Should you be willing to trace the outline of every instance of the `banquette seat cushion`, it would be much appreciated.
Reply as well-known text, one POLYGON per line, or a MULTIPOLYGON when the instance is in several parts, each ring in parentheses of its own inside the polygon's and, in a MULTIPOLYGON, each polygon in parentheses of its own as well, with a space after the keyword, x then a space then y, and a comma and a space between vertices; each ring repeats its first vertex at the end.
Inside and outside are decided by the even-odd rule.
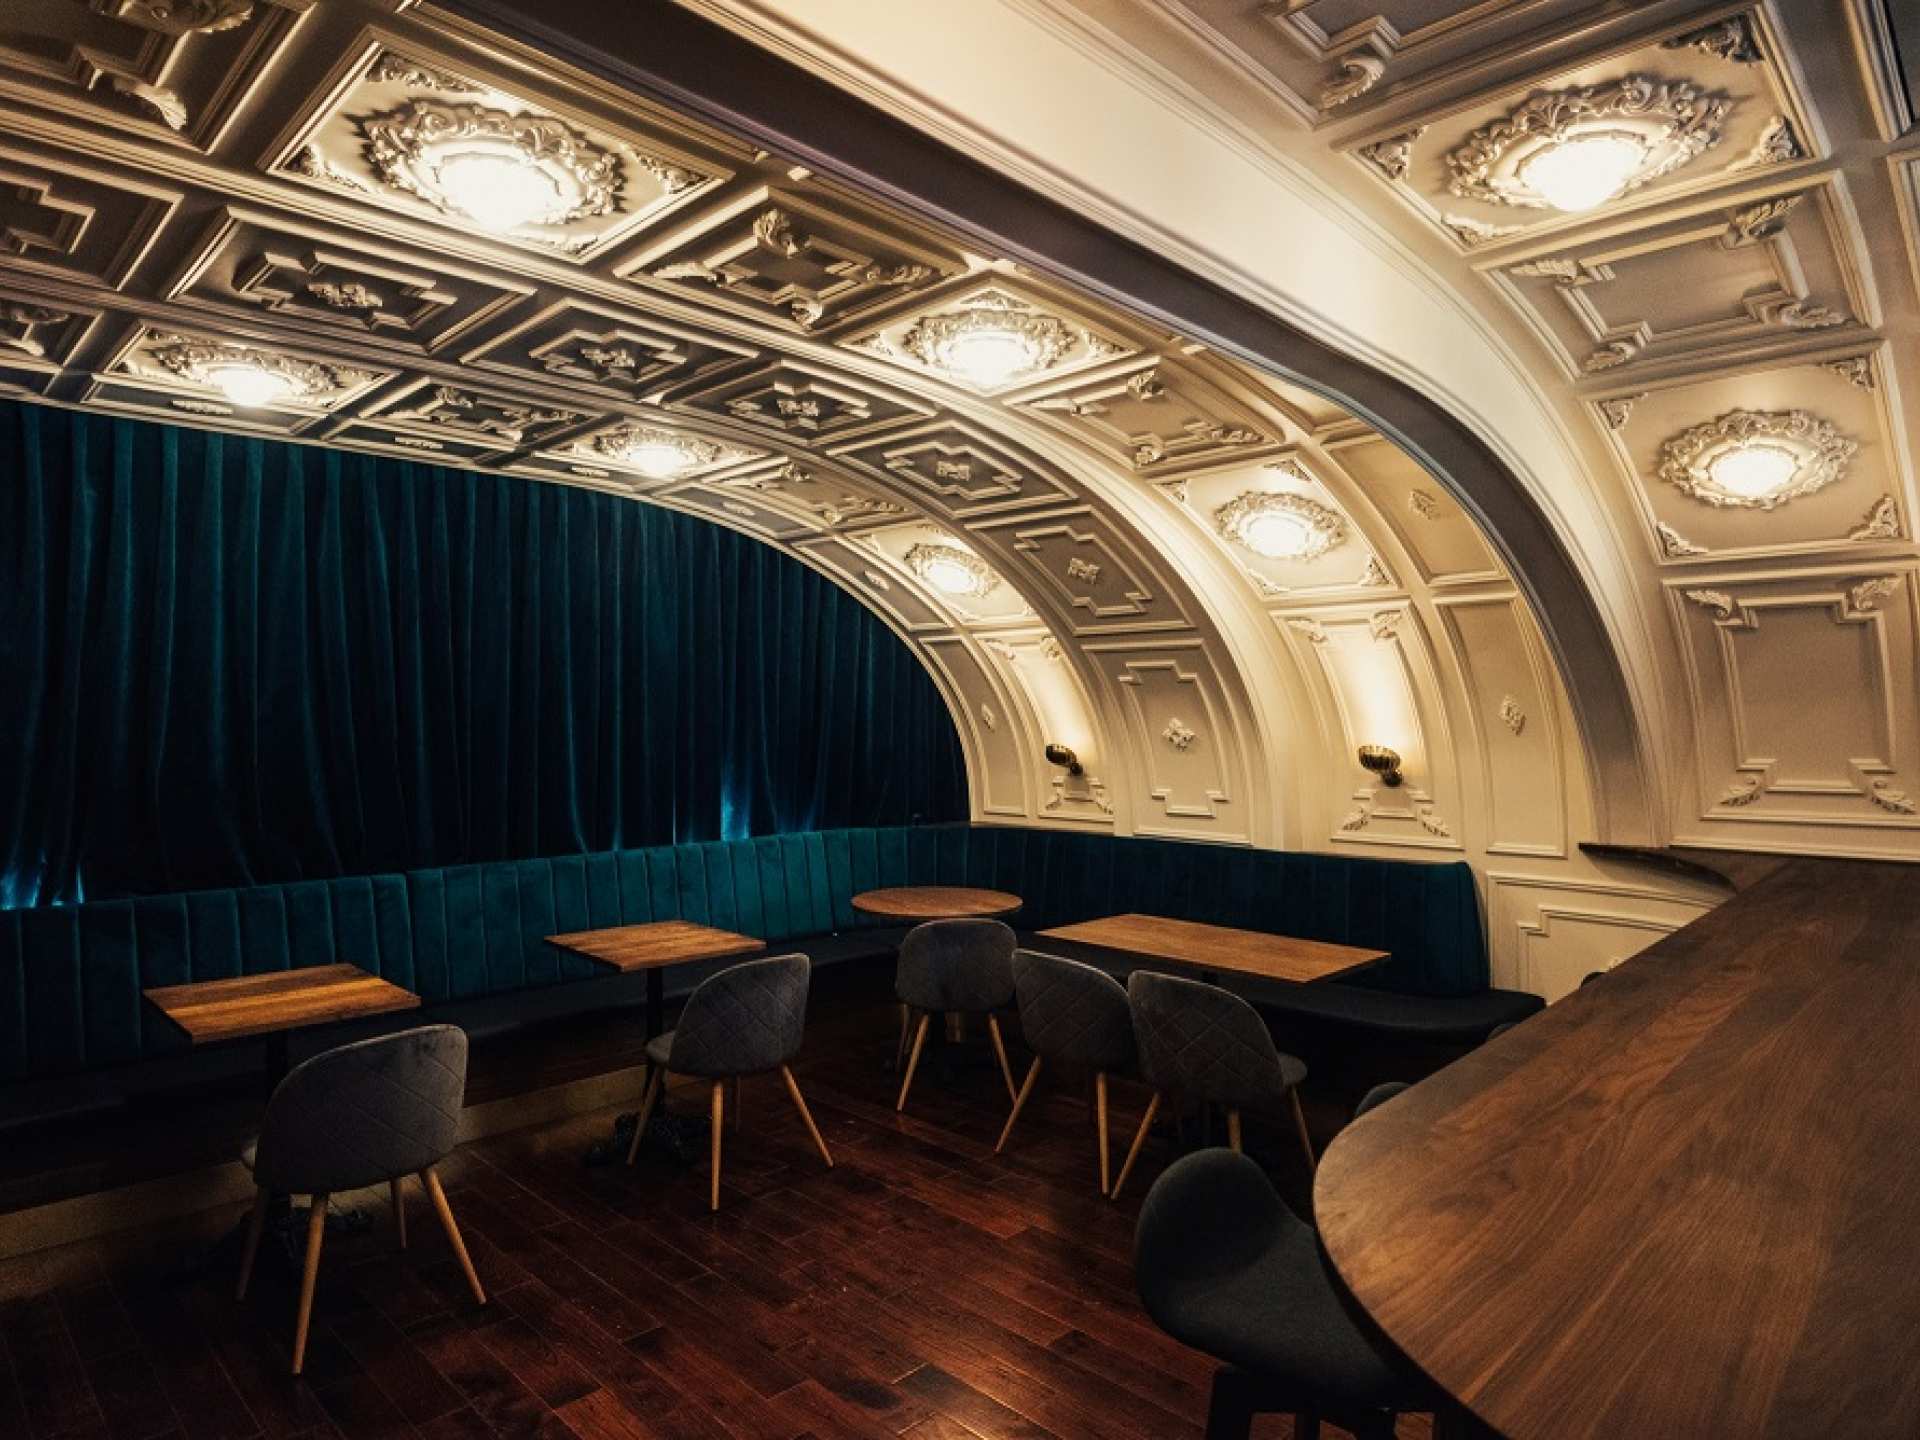
MULTIPOLYGON (((1415 997, 1467 999, 1488 994, 1488 965, 1472 873, 1464 863, 1427 864, 983 825, 940 824, 812 832, 147 897, 0 913, 0 1078, 17 1079, 131 1061, 179 1049, 185 1043, 141 998, 142 988, 349 961, 419 994, 430 1005, 580 980, 603 972, 542 942, 551 933, 679 917, 753 934, 773 945, 809 952, 816 966, 887 951, 901 932, 852 908, 852 896, 868 888, 913 884, 974 885, 1013 891, 1027 902, 1014 922, 1025 932, 1118 911, 1139 911, 1387 949, 1394 958, 1343 987, 1351 1011, 1385 1003, 1392 1015, 1416 1011, 1415 997)), ((672 988, 690 989, 702 972, 690 966, 670 976, 672 988)))

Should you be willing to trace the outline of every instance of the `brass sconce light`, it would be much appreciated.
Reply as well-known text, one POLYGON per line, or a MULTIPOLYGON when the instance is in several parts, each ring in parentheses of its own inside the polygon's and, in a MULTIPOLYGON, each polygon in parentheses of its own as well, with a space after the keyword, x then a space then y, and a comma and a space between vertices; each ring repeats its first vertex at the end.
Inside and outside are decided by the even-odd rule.
POLYGON ((1073 749, 1058 743, 1048 743, 1043 751, 1044 758, 1049 762, 1065 769, 1069 776, 1081 776, 1084 772, 1084 768, 1073 749))
POLYGON ((1358 761, 1363 768, 1379 776, 1382 783, 1388 787, 1397 787, 1403 783, 1403 776, 1400 770, 1401 758, 1397 752, 1389 747, 1377 745, 1362 745, 1358 751, 1358 761))

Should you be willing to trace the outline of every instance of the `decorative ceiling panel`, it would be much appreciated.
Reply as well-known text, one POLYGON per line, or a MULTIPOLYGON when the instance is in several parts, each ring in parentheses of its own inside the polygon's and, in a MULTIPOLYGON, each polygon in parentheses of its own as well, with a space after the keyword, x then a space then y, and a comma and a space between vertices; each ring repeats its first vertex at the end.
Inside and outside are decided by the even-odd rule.
POLYGON ((167 289, 167 298, 217 311, 245 311, 365 336, 425 353, 437 351, 461 335, 496 318, 534 293, 531 286, 470 271, 409 249, 294 223, 265 213, 230 207, 222 210, 167 289))
POLYGON ((0 391, 43 396, 63 372, 100 317, 97 311, 64 303, 47 304, 29 290, 0 288, 0 391))
POLYGON ((865 434, 905 421, 925 418, 932 412, 925 404, 873 388, 861 381, 806 364, 783 360, 766 367, 677 397, 669 407, 728 419, 793 443, 812 445, 865 434))
POLYGON ((1137 348, 1110 329, 1083 319, 1059 303, 1033 295, 997 275, 891 317, 884 324, 843 341, 847 346, 980 394, 999 395, 1026 390, 1101 363, 1137 353, 1137 348))
POLYGON ((785 515, 811 530, 859 528, 896 521, 911 513, 908 506, 866 487, 849 483, 838 470, 812 461, 776 461, 714 483, 716 488, 726 492, 725 497, 785 515))
POLYGON ((903 579, 890 563, 867 546, 845 537, 833 537, 795 542, 794 549, 820 567, 831 572, 869 604, 889 615, 905 633, 919 635, 951 629, 953 621, 919 584, 903 579))
POLYGON ((799 333, 829 330, 877 306, 917 293, 966 268, 958 252, 906 238, 813 203, 792 190, 761 185, 699 215, 622 264, 618 273, 629 279, 650 281, 799 333))
POLYGON ((1920 10, 1905 0, 1847 0, 1848 17, 1854 32, 1857 50, 1865 69, 1868 89, 1873 99, 1882 137, 1891 141, 1912 133, 1920 122, 1920 10))
POLYGON ((577 428, 593 418, 586 412, 550 402, 529 401, 510 395, 430 380, 424 380, 383 394, 361 412, 368 418, 406 427, 433 438, 458 440, 498 451, 545 445, 560 432, 577 428))
POLYGON ((1566 69, 1540 74, 1459 107, 1407 116, 1390 130, 1368 134, 1350 147, 1354 159, 1464 250, 1533 236, 1739 180, 1820 154, 1818 139, 1760 9, 1706 25, 1669 31, 1566 69))
POLYGON ((1156 567, 1103 516, 1084 506, 1066 510, 998 517, 974 523, 973 533, 988 537, 1004 552, 1012 555, 1065 612, 1076 634, 1189 628, 1190 621, 1172 598, 1156 567))
POLYGON ((395 375, 391 368, 292 351, 278 344, 230 339, 163 326, 137 324, 108 362, 89 395, 114 408, 140 410, 161 418, 176 418, 183 414, 282 431, 298 431, 319 417, 340 410, 395 375), (240 398, 223 385, 223 378, 238 373, 242 385, 262 387, 240 398))
POLYGON ((830 447, 829 454, 907 490, 923 505, 959 517, 969 517, 1072 499, 1074 490, 1035 457, 1008 444, 1006 440, 963 420, 944 416, 935 422, 891 432, 886 436, 830 447))
POLYGON ((312 6, 312 0, 70 0, 64 4, 9 4, 0 15, 0 96, 118 132, 130 132, 206 150, 213 148, 235 111, 256 91, 312 6))
POLYGON ((691 484, 671 487, 659 493, 662 497, 723 523, 771 538, 789 540, 813 533, 819 527, 799 518, 789 509, 770 503, 764 493, 728 486, 691 484))
POLYGON ((1766 194, 1683 214, 1642 228, 1579 240, 1499 265, 1488 273, 1498 287, 1545 336, 1570 378, 1733 356, 1808 342, 1833 343, 1878 320, 1863 282, 1864 262, 1830 183, 1766 194))
POLYGON ((767 457, 766 450, 691 429, 665 418, 623 419, 570 439, 544 454, 564 468, 567 475, 599 481, 620 473, 638 482, 707 478, 767 457))
POLYGON ((428 53, 371 40, 331 99, 296 128, 293 140, 278 149, 268 171, 312 187, 482 232, 509 244, 579 261, 590 260, 707 194, 729 177, 718 162, 653 133, 619 132, 511 93, 428 53))
POLYGON ((116 289, 127 281, 183 198, 181 193, 149 182, 78 165, 66 159, 45 159, 26 149, 0 145, 0 257, 9 267, 116 289))
POLYGON ((659 318, 567 298, 553 304, 462 356, 464 363, 541 383, 560 380, 628 402, 647 402, 671 388, 745 366, 760 356, 754 347, 659 318))
POLYGON ((1148 479, 1262 453, 1278 444, 1278 437, 1262 422, 1192 374, 1162 359, 1142 367, 1131 365, 1018 401, 1020 408, 1049 421, 1148 479))
POLYGON ((1908 499, 1877 355, 1864 352, 1731 374, 1717 373, 1596 402, 1624 471, 1629 473, 1654 555, 1666 563, 1703 564, 1738 556, 1794 556, 1816 551, 1849 551, 1903 541, 1909 536, 1908 499))
POLYGON ((1159 491, 1189 519, 1267 600, 1391 586, 1389 573, 1323 483, 1314 477, 1299 457, 1289 456, 1274 460, 1228 466, 1159 484, 1159 491))
POLYGON ((877 528, 860 534, 855 543, 869 551, 895 583, 918 588, 933 606, 968 626, 988 626, 1029 623, 1037 617, 1019 590, 962 535, 937 525, 919 522, 877 528))
POLYGON ((1421 578, 1436 588, 1504 579, 1504 571, 1469 516, 1414 460, 1390 443, 1375 436, 1352 441, 1330 443, 1328 449, 1397 534, 1421 571, 1421 578))

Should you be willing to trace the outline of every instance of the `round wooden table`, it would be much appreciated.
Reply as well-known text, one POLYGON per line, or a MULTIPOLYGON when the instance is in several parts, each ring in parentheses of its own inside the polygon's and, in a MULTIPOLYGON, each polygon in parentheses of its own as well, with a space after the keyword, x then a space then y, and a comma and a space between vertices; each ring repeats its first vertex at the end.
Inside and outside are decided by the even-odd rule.
POLYGON ((1020 897, 996 890, 945 886, 909 886, 877 889, 857 894, 850 900, 854 908, 870 915, 905 921, 920 921, 955 918, 1002 918, 1019 910, 1023 903, 1020 897))

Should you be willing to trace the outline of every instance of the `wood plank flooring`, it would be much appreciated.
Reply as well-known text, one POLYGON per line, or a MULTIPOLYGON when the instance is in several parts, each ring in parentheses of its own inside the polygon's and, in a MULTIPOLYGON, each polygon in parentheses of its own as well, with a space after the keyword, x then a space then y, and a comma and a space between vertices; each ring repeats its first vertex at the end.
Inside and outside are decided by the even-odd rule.
MULTIPOLYGON (((728 1132, 721 1213, 706 1213, 707 1171, 647 1155, 634 1169, 585 1167, 582 1148, 605 1131, 613 1112, 472 1144, 444 1168, 447 1190, 493 1303, 476 1309, 417 1189, 410 1192, 412 1249, 397 1253, 382 1194, 353 1197, 374 1219, 368 1233, 328 1238, 304 1380, 287 1376, 297 1276, 288 1263, 263 1263, 246 1303, 232 1301, 233 1271, 222 1264, 186 1279, 168 1273, 234 1217, 225 1211, 189 1229, 158 1230, 0 1265, 0 1436, 37 1440, 460 1440, 471 1437, 603 1440, 1177 1440, 1200 1436, 1212 1363, 1157 1332, 1134 1299, 1129 1249, 1137 1203, 1174 1146, 1152 1145, 1128 1201, 1116 1206, 1095 1195, 1092 1132, 1083 1096, 1053 1089, 1031 1104, 1004 1157, 990 1153, 1007 1108, 998 1070, 965 1057, 951 1070, 933 1054, 903 1118, 891 1110, 894 1011, 886 1003, 845 1008, 824 1021, 817 1019, 798 1073, 838 1167, 822 1167, 776 1076, 746 1083, 744 1132, 728 1132)), ((1308 1178, 1280 1122, 1248 1136, 1296 1203, 1308 1178)), ((1115 1133, 1129 1134, 1146 1094, 1115 1086, 1115 1133)), ((674 1089, 668 1105, 697 1114, 702 1095, 674 1089)), ((1290 1434, 1286 1420, 1269 1416, 1255 1432, 1265 1440, 1290 1434)), ((1402 1437, 1428 1436, 1423 1417, 1402 1421, 1402 1437)))

